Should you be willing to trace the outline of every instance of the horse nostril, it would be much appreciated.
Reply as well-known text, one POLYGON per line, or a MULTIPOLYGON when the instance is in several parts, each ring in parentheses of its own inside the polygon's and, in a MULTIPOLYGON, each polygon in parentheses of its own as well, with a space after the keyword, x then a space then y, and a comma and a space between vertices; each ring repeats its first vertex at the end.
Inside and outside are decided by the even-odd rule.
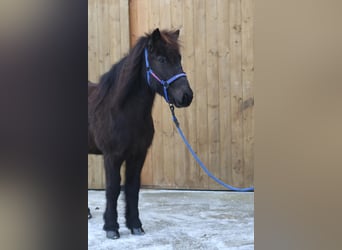
POLYGON ((186 92, 183 96, 182 100, 182 104, 185 105, 189 105, 191 103, 192 97, 193 96, 189 96, 186 92))

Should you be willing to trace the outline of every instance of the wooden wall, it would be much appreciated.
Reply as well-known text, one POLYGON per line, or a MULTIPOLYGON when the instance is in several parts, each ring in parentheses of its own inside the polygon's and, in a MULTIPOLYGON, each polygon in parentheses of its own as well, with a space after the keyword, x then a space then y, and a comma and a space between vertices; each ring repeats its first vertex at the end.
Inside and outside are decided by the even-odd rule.
MULTIPOLYGON (((208 168, 222 180, 237 186, 248 186, 253 184, 254 116, 253 77, 254 70, 253 59, 253 0, 134 0, 128 1, 115 1, 89 1, 89 79, 96 81, 99 73, 103 73, 117 60, 113 60, 126 52, 123 47, 129 45, 128 40, 133 45, 138 37, 158 27, 162 29, 181 29, 181 34, 183 67, 187 74, 194 93, 194 101, 188 109, 175 109, 181 126, 190 143, 208 168), (126 12, 130 12, 121 26, 120 22, 126 12), (111 34, 122 34, 114 39, 111 34), (116 17, 111 21, 106 21, 109 17, 116 17), (112 54, 118 48, 122 50, 112 54), (112 7, 106 9, 105 4, 112 7), (94 69, 90 73, 92 65, 94 69), (130 28, 128 33, 128 22, 130 28)), ((142 179, 143 185, 151 187, 197 189, 222 189, 219 185, 207 177, 191 157, 172 123, 168 107, 162 98, 158 96, 155 101, 153 112, 156 133, 143 170, 142 179)), ((89 188, 103 187, 103 169, 99 170, 98 161, 94 162, 90 156, 89 167, 89 188)))

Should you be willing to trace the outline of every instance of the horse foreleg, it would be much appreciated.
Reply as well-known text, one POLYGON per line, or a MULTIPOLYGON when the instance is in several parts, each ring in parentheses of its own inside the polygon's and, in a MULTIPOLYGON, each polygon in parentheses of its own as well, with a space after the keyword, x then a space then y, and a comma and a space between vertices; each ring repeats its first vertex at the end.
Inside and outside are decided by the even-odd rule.
POLYGON ((141 171, 146 157, 146 152, 144 152, 139 155, 134 156, 127 160, 126 159, 125 186, 126 210, 125 216, 126 218, 126 226, 130 229, 132 234, 137 235, 143 235, 144 231, 142 227, 142 224, 139 218, 138 203, 139 198, 140 180, 141 171))
POLYGON ((106 181, 106 209, 104 215, 104 225, 103 229, 107 232, 106 233, 107 238, 116 239, 120 237, 119 230, 119 225, 117 221, 118 216, 117 209, 117 200, 120 193, 120 184, 121 180, 120 173, 120 168, 123 160, 117 157, 110 155, 105 155, 104 158, 105 169, 106 181))

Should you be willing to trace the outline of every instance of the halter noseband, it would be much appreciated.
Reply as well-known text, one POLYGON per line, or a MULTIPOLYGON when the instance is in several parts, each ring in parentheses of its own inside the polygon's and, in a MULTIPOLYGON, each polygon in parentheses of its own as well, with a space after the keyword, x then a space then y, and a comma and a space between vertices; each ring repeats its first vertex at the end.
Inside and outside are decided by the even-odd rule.
POLYGON ((163 87, 164 92, 164 96, 165 100, 169 103, 169 100, 167 90, 171 83, 182 77, 186 77, 186 75, 184 72, 177 74, 173 76, 167 80, 162 80, 154 73, 149 64, 148 59, 148 52, 146 47, 144 51, 145 56, 146 70, 147 70, 146 73, 147 82, 151 87, 150 79, 150 75, 152 75, 163 87))

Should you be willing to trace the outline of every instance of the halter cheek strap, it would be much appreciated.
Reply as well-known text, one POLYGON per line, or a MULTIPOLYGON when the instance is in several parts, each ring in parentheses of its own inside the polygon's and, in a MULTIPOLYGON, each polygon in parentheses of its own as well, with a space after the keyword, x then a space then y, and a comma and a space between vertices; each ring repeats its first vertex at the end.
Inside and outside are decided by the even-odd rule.
POLYGON ((145 57, 146 71, 146 76, 147 82, 151 87, 150 78, 150 74, 156 80, 163 86, 164 96, 165 100, 169 103, 169 100, 167 90, 168 88, 173 82, 182 77, 186 77, 186 73, 182 72, 173 76, 167 80, 163 80, 161 79, 154 73, 149 64, 148 57, 148 53, 147 48, 145 48, 144 53, 145 57))

